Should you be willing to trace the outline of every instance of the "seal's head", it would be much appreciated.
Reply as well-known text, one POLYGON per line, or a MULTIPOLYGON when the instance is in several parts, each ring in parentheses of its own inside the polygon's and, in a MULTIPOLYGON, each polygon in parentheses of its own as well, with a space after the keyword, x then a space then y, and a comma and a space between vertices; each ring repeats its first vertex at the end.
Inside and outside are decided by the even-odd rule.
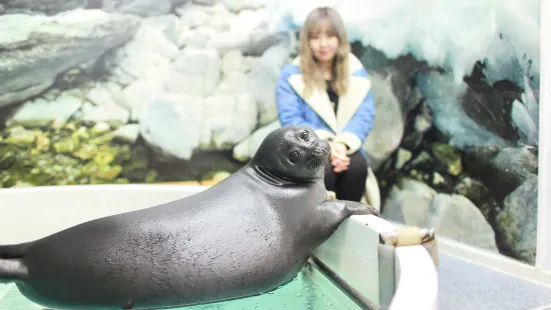
POLYGON ((293 181, 310 181, 316 179, 323 179, 326 165, 329 161, 330 149, 329 143, 322 139, 318 138, 314 131, 307 127, 290 125, 279 128, 271 132, 262 142, 253 159, 253 163, 258 168, 276 178, 293 181))

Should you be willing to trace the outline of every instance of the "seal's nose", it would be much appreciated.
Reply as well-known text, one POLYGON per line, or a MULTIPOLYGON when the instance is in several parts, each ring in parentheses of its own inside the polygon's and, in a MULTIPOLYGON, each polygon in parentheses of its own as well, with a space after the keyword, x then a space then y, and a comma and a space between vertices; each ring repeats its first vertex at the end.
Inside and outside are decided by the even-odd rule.
POLYGON ((313 154, 317 156, 324 156, 329 154, 330 152, 330 146, 328 142, 324 140, 320 139, 318 140, 317 140, 313 146, 314 147, 313 154))

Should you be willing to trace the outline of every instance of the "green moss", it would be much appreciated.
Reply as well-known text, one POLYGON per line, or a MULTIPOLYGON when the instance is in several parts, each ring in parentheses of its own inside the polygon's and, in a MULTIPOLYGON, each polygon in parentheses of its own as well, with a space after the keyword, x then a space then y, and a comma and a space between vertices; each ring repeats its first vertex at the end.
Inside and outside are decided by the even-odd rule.
POLYGON ((515 240, 515 235, 517 232, 517 220, 513 217, 511 213, 504 210, 497 215, 496 220, 496 225, 499 231, 501 232, 502 236, 507 244, 514 244, 515 240))
POLYGON ((45 128, 30 130, 20 126, 8 129, 0 133, 0 187, 11 187, 17 184, 28 184, 37 186, 50 185, 95 184, 124 184, 134 182, 153 182, 157 177, 157 172, 149 167, 149 161, 145 147, 140 145, 132 146, 113 141, 113 133, 110 128, 95 126, 93 130, 75 123, 67 123, 45 128))
POLYGON ((451 145, 440 143, 433 143, 432 146, 432 152, 437 159, 443 164, 447 167, 447 172, 454 176, 458 176, 462 171, 461 153, 457 152, 451 145))
POLYGON ((8 137, 4 141, 6 144, 24 147, 33 145, 35 138, 33 131, 24 129, 23 127, 16 127, 14 128, 13 128, 8 137))

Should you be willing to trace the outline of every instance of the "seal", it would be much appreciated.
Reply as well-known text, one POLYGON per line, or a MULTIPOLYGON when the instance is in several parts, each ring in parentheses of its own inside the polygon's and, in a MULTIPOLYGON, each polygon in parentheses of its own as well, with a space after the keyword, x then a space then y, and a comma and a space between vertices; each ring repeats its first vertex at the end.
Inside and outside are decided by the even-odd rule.
POLYGON ((188 306, 246 297, 265 293, 284 285, 296 277, 314 249, 329 238, 343 221, 353 214, 379 214, 377 210, 362 203, 329 199, 323 182, 324 170, 329 160, 330 146, 307 127, 287 126, 272 131, 262 142, 254 157, 239 170, 219 183, 196 194, 167 203, 136 211, 118 214, 89 221, 27 243, 0 246, 0 282, 14 282, 25 297, 38 305, 55 309, 152 309, 188 306))

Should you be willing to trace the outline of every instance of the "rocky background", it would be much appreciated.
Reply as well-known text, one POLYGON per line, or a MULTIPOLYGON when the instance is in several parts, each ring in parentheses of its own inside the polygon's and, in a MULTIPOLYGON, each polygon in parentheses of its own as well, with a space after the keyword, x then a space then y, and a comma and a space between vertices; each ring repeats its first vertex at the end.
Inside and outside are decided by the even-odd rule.
MULTIPOLYGON (((76 184, 161 182, 211 179, 237 170, 248 160, 266 134, 279 126, 274 99, 274 88, 281 67, 296 55, 296 33, 274 33, 269 29, 270 13, 263 0, 98 0, 46 1, 39 5, 27 0, 9 0, 0 5, 0 120, 0 187, 76 184)), ((354 42, 354 51, 368 70, 374 85, 377 118, 373 131, 364 146, 370 156, 383 196, 383 216, 388 219, 437 229, 439 234, 492 251, 496 251, 533 264, 535 256, 538 158, 537 151, 537 76, 487 82, 484 59, 475 65, 471 75, 459 86, 443 68, 432 68, 408 55, 392 60, 373 48, 354 42)))

